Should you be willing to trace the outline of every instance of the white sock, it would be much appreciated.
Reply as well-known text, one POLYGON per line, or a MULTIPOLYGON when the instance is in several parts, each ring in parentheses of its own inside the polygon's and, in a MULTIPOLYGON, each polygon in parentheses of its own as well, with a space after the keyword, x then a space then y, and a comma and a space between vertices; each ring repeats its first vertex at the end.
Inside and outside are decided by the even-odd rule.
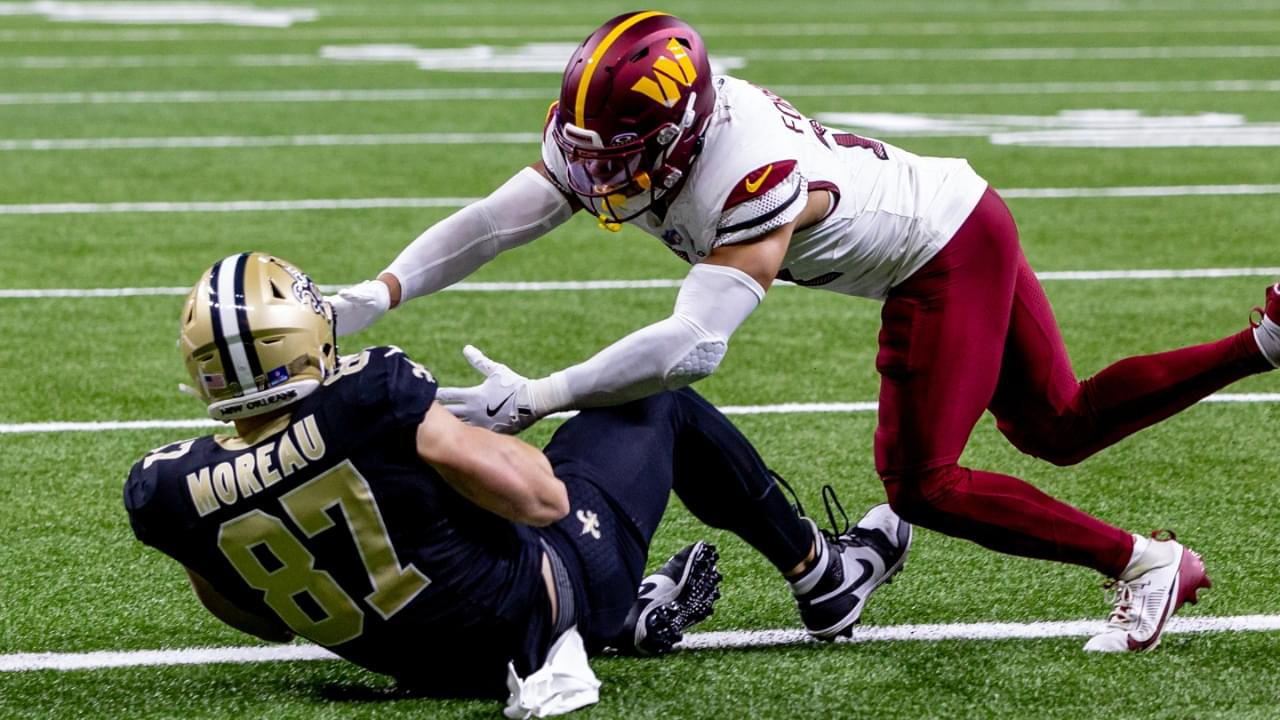
POLYGON ((1134 546, 1130 561, 1120 575, 1119 579, 1123 581, 1130 581, 1153 569, 1165 566, 1178 559, 1179 555, 1175 552, 1178 548, 1177 544, 1169 541, 1155 541, 1143 536, 1133 534, 1134 540, 1134 546))
POLYGON ((1262 322, 1253 330, 1255 341, 1266 359, 1275 367, 1280 368, 1280 326, 1264 315, 1262 322))

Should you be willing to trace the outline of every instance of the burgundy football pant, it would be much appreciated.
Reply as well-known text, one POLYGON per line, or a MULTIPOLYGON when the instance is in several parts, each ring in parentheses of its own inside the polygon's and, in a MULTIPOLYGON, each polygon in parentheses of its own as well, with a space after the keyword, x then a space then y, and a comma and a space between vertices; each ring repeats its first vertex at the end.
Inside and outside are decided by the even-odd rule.
POLYGON ((1006 553, 1085 565, 1114 578, 1123 570, 1132 552, 1133 536, 1059 501, 1014 477, 962 467, 956 463, 982 411, 991 409, 1003 434, 1021 451, 1060 465, 1074 464, 1126 436, 1174 414, 1240 378, 1270 369, 1248 329, 1219 341, 1158 354, 1124 359, 1081 382, 1075 375, 1048 300, 1022 253, 1014 220, 996 192, 990 188, 949 244, 917 273, 891 291, 884 306, 876 366, 882 377, 875 460, 893 509, 908 521, 1006 553))

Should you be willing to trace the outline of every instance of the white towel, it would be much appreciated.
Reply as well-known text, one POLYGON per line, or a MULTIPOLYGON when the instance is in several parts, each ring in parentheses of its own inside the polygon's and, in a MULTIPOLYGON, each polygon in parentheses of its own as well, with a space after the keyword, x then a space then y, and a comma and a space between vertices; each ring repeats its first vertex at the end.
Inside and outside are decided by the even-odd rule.
POLYGON ((509 662, 507 684, 510 694, 503 712, 504 716, 513 720, 525 720, 564 714, 599 701, 600 682, 590 667, 581 636, 573 625, 553 643, 543 666, 523 680, 518 676, 513 666, 509 662))

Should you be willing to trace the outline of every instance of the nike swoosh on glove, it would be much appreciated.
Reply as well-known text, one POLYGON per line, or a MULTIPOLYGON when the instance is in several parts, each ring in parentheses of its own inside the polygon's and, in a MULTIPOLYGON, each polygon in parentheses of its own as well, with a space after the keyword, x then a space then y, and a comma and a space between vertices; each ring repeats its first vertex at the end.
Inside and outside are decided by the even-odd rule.
POLYGON ((468 424, 501 433, 514 434, 533 424, 541 417, 532 406, 528 379, 505 365, 491 360, 475 347, 467 344, 463 349, 464 358, 486 378, 479 385, 467 388, 443 387, 437 391, 436 399, 454 415, 468 424))
POLYGON ((330 303, 334 312, 336 334, 340 337, 355 333, 366 328, 388 311, 390 307, 390 294, 388 286, 379 280, 369 280, 340 290, 334 295, 324 297, 330 303))

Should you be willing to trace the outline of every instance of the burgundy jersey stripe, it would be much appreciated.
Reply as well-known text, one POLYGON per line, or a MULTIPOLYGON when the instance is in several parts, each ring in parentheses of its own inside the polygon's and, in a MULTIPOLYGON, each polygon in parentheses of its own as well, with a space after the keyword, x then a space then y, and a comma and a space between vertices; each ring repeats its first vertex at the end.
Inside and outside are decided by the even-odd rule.
POLYGON ((735 184, 723 208, 726 211, 750 199, 761 196, 775 187, 791 174, 796 165, 796 160, 782 160, 764 165, 749 173, 735 184))

